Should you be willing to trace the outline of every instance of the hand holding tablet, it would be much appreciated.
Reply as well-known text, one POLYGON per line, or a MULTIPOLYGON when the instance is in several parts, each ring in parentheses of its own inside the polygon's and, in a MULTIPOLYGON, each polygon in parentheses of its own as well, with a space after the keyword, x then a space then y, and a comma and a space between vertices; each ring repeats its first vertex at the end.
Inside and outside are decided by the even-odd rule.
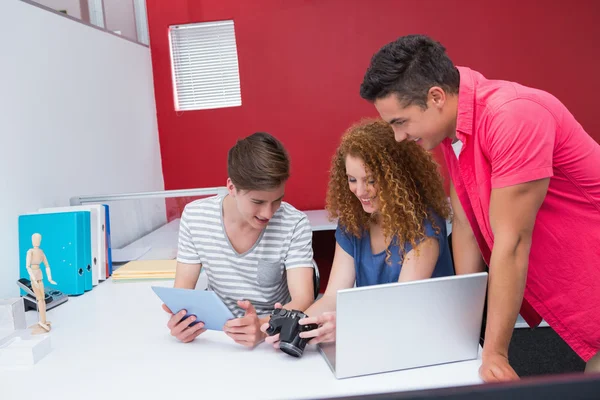
POLYGON ((167 312, 170 316, 167 326, 170 331, 171 336, 173 336, 183 343, 188 343, 192 341, 201 334, 206 331, 202 322, 198 322, 192 326, 191 323, 197 320, 195 316, 184 319, 186 312, 183 310, 175 314, 163 303, 162 306, 163 310, 167 312))
POLYGON ((188 289, 161 287, 153 286, 152 289, 163 302, 166 307, 174 314, 169 324, 172 334, 183 341, 191 341, 206 329, 222 331, 225 324, 228 320, 234 318, 233 314, 216 294, 211 291, 204 291, 192 289, 188 289), (177 314, 183 310, 187 312, 183 315, 177 314))

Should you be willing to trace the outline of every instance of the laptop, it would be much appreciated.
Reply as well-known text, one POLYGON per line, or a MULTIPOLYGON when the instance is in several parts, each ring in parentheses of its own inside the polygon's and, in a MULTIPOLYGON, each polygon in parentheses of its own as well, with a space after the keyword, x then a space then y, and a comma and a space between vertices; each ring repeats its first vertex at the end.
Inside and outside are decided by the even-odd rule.
POLYGON ((319 349, 337 379, 474 359, 478 356, 480 335, 488 276, 487 272, 478 273, 399 283, 386 284, 341 290, 337 292, 336 333, 336 342, 319 344, 319 349))

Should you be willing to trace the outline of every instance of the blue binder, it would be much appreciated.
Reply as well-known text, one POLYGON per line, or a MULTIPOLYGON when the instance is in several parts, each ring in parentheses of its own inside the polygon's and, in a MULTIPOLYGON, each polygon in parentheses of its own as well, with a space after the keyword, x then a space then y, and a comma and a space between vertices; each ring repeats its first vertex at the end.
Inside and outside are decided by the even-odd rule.
POLYGON ((106 239, 107 255, 106 253, 107 267, 107 278, 112 275, 113 268, 112 261, 111 237, 110 222, 109 205, 103 204, 105 211, 105 219, 106 239))
POLYGON ((91 273, 91 235, 89 227, 90 215, 89 211, 75 211, 77 212, 51 213, 41 213, 21 215, 18 220, 19 238, 20 278, 30 278, 26 268, 26 253, 32 246, 31 236, 35 233, 39 233, 42 237, 41 248, 44 252, 49 263, 53 279, 58 285, 51 285, 48 281, 44 265, 42 270, 44 278, 44 287, 56 289, 68 295, 79 295, 84 293, 87 287, 92 288, 91 273), (90 272, 86 272, 90 265, 90 272))

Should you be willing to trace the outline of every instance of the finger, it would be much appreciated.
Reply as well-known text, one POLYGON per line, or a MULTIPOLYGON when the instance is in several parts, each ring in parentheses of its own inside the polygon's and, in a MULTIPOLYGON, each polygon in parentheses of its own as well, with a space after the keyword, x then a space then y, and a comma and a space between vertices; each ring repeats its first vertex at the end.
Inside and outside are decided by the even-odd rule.
POLYGON ((322 342, 321 337, 318 337, 314 338, 307 342, 307 343, 312 345, 317 344, 322 342))
POLYGON ((207 330, 205 329, 201 329, 192 335, 188 336, 189 337, 181 341, 184 343, 188 343, 192 341, 201 334, 205 332, 207 330))
POLYGON ((168 313, 171 314, 173 314, 173 312, 164 304, 162 304, 162 309, 168 313))
POLYGON ((493 374, 490 368, 486 365, 482 365, 479 370, 479 374, 482 380, 487 383, 494 382, 498 382, 498 378, 493 374))
POLYGON ((246 315, 256 315, 257 313, 255 309, 255 308, 250 301, 246 300, 241 300, 237 302, 239 307, 245 310, 246 311, 246 315))
POLYGON ((490 369, 491 374, 499 381, 503 381, 507 380, 507 378, 504 369, 496 364, 492 364, 489 369, 490 369))
POLYGON ((325 322, 323 319, 323 315, 315 317, 309 317, 300 319, 298 322, 303 325, 310 324, 321 324, 325 322))
POLYGON ((248 339, 248 335, 244 333, 237 333, 229 332, 225 332, 227 336, 228 336, 237 341, 239 340, 241 341, 246 340, 248 339))
POLYGON ((264 323, 260 326, 260 329, 263 333, 267 333, 266 332, 269 327, 269 323, 264 323))
POLYGON ((328 324, 320 327, 319 328, 308 331, 300 332, 299 337, 304 338, 310 338, 324 335, 330 332, 332 327, 328 324))
POLYGON ((252 347, 259 343, 263 340, 261 337, 254 334, 242 333, 225 333, 230 337, 236 342, 245 345, 250 344, 251 348, 252 347))
POLYGON ((226 324, 226 326, 233 327, 246 327, 250 326, 254 327, 254 326, 258 325, 258 316, 255 314, 251 314, 243 317, 237 318, 237 322, 236 320, 229 320, 226 324))
POLYGON ((186 312, 185 310, 182 310, 177 313, 172 315, 167 324, 167 325, 170 329, 172 329, 181 322, 182 318, 185 316, 186 312))
POLYGON ((252 342, 248 335, 244 334, 234 333, 226 333, 229 337, 233 339, 236 343, 244 345, 246 345, 252 342))
POLYGON ((243 325, 245 326, 227 328, 227 332, 228 331, 232 333, 243 333, 249 335, 261 335, 260 328, 257 324, 249 323, 251 324, 243 325))
POLYGON ((246 326, 250 324, 253 319, 254 318, 246 317, 239 317, 241 318, 237 318, 229 320, 225 323, 225 327, 227 328, 238 327, 246 326))
POLYGON ((229 327, 225 329, 226 334, 227 333, 238 334, 246 334, 250 333, 248 329, 248 326, 244 326, 240 327, 229 327))
POLYGON ((268 344, 273 344, 277 342, 279 342, 280 338, 280 334, 277 334, 272 336, 268 336, 265 338, 265 342, 270 343, 268 344))
POLYGON ((326 343, 335 341, 335 332, 331 332, 315 338, 309 341, 308 344, 326 343))
POLYGON ((510 369, 508 372, 507 370, 509 378, 515 380, 520 380, 520 378, 514 369, 510 368, 510 369))
POLYGON ((275 303, 274 308, 277 309, 283 308, 283 305, 280 303, 275 303))
POLYGON ((196 317, 194 316, 190 316, 180 322, 171 329, 172 335, 177 336, 186 329, 195 321, 196 321, 196 317))
POLYGON ((316 324, 321 325, 335 320, 335 314, 331 314, 325 313, 324 314, 314 317, 309 317, 300 319, 298 322, 303 325, 310 324, 316 324))
POLYGON ((187 329, 182 332, 183 333, 178 336, 178 339, 185 343, 189 342, 193 340, 202 333, 206 331, 202 322, 200 322, 194 326, 187 329))
POLYGON ((508 381, 517 380, 521 379, 519 377, 511 366, 507 364, 508 365, 502 365, 497 367, 498 371, 498 373, 494 372, 498 377, 500 381, 508 381))
POLYGON ((520 379, 516 372, 515 371, 510 365, 507 361, 506 363, 501 364, 497 367, 500 371, 501 375, 501 379, 506 380, 518 380, 520 379))

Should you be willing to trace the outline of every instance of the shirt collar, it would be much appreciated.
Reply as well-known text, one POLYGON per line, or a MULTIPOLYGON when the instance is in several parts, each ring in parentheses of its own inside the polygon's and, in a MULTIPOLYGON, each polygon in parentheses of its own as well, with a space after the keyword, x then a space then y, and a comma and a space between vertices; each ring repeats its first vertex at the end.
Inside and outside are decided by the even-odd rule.
POLYGON ((465 135, 471 136, 473 132, 473 119, 475 108, 475 83, 472 71, 471 69, 464 67, 457 67, 460 75, 460 80, 458 100, 457 122, 456 123, 457 138, 463 142, 465 135))

